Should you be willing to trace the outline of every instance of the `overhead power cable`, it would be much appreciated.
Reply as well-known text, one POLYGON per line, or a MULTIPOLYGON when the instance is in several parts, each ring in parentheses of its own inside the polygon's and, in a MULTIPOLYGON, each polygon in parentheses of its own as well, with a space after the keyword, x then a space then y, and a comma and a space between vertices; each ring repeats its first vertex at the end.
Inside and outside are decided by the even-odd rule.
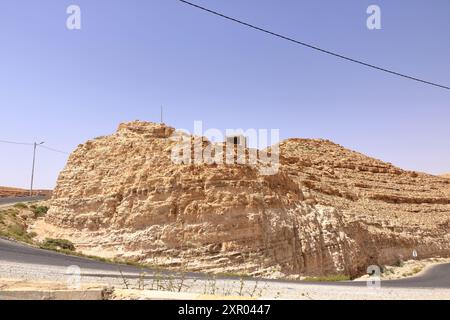
MULTIPOLYGON (((12 144, 17 145, 24 145, 33 146, 34 144, 35 143, 24 142, 20 142, 5 140, 0 140, 0 143, 12 144)), ((39 147, 55 152, 65 154, 70 154, 67 152, 63 151, 53 148, 43 145, 38 144, 35 146, 39 147)))
POLYGON ((359 60, 348 57, 307 43, 282 35, 237 19, 212 10, 201 6, 191 2, 183 0, 177 0, 183 3, 204 11, 223 18, 270 35, 277 37, 308 48, 342 59, 361 65, 384 72, 418 82, 425 84, 435 86, 444 89, 450 90, 450 87, 448 86, 425 80, 404 74, 385 68, 381 67, 359 60))
POLYGON ((33 143, 17 142, 4 140, 0 140, 0 143, 12 144, 21 145, 33 145, 33 143))
POLYGON ((62 151, 54 148, 48 147, 44 145, 39 145, 37 146, 48 150, 51 151, 64 154, 69 154, 68 152, 62 151))

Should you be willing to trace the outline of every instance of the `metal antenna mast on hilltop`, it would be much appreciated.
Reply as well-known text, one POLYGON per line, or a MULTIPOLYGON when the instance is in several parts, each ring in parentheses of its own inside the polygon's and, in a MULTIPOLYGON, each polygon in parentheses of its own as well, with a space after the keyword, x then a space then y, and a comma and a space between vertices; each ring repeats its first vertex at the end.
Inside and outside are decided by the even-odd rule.
POLYGON ((161 104, 160 109, 160 123, 163 124, 163 107, 161 104))

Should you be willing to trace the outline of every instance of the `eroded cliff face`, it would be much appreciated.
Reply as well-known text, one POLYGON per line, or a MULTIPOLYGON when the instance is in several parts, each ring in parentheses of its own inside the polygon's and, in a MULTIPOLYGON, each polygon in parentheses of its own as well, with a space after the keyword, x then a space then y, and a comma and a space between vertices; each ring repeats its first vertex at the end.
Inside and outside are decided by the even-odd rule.
POLYGON ((450 247, 450 180, 444 178, 421 173, 402 170, 392 165, 350 150, 327 140, 301 139, 291 139, 280 143, 281 163, 284 172, 294 181, 302 185, 306 195, 311 198, 310 204, 318 203, 335 207, 341 213, 346 234, 354 241, 356 263, 359 272, 364 272, 364 267, 371 264, 392 264, 402 260, 411 258, 411 252, 416 250, 420 258, 435 256, 448 256, 450 247))
MULTIPOLYGON (((408 257, 414 248, 423 256, 448 254, 449 244, 448 230, 450 218, 450 180, 431 176, 403 171, 393 166, 347 150, 328 141, 292 139, 280 144, 280 170, 274 175, 261 175, 258 166, 239 164, 174 164, 170 153, 177 142, 173 139, 175 129, 162 125, 143 122, 121 124, 116 134, 95 139, 81 145, 72 153, 65 168, 61 173, 43 226, 35 229, 42 235, 72 239, 79 250, 100 255, 131 258, 144 263, 182 270, 234 273, 274 277, 343 273, 353 275, 363 273, 369 264, 382 264, 408 257)), ((202 140, 202 149, 211 143, 202 140)), ((188 137, 194 140, 201 137, 188 137)))

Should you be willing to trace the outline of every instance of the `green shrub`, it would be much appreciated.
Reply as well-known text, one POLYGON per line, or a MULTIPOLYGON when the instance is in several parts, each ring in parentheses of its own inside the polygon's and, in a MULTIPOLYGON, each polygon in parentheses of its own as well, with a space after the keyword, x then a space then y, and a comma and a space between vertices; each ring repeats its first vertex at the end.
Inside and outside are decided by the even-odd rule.
POLYGON ((15 208, 22 209, 26 209, 29 207, 24 203, 18 203, 14 205, 15 208))
POLYGON ((12 224, 4 226, 0 230, 0 236, 1 236, 14 239, 20 241, 28 243, 29 243, 33 242, 29 234, 27 233, 26 228, 21 225, 17 224, 12 224))
POLYGON ((64 239, 58 239, 46 238, 41 247, 46 248, 44 249, 59 250, 59 249, 72 251, 76 250, 74 245, 71 241, 64 239))
POLYGON ((310 281, 321 282, 329 282, 346 281, 351 280, 351 277, 347 275, 337 274, 335 275, 328 275, 316 277, 307 277, 303 280, 310 282, 310 281))
POLYGON ((37 236, 37 233, 33 231, 31 232, 29 232, 28 235, 30 238, 33 238, 37 236))
POLYGON ((48 212, 49 208, 45 206, 38 206, 36 207, 32 207, 32 210, 35 215, 36 219, 37 217, 41 217, 43 216, 48 212))
POLYGON ((21 237, 26 235, 26 231, 25 228, 20 225, 16 224, 12 225, 11 224, 8 228, 8 232, 13 235, 15 235, 21 237))

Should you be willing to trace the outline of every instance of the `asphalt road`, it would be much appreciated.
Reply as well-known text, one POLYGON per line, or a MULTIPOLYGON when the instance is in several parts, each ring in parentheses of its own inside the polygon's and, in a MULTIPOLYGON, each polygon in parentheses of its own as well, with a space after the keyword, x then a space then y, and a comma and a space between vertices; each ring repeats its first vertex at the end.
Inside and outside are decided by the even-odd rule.
MULTIPOLYGON (((106 263, 86 258, 67 255, 34 247, 24 244, 0 238, 0 262, 6 262, 19 263, 23 265, 40 265, 52 267, 67 267, 72 265, 76 265, 80 267, 84 276, 116 277, 120 277, 133 278, 141 278, 143 270, 147 276, 143 278, 152 279, 155 274, 176 275, 174 272, 139 268, 131 266, 106 263)), ((396 280, 382 280, 382 287, 403 288, 441 288, 450 289, 450 263, 432 266, 417 276, 396 280)), ((320 285, 347 286, 363 287, 367 286, 366 281, 319 282, 311 282, 301 281, 302 284, 320 285)), ((35 201, 46 199, 42 196, 36 196, 32 197, 0 198, 0 207, 15 204, 13 203, 35 201)), ((207 275, 199 273, 186 273, 185 276, 192 279, 205 279, 211 277, 207 275)), ((299 284, 299 281, 263 279, 267 282, 281 284, 299 284)), ((226 280, 239 280, 239 277, 217 277, 217 279, 226 280)))
POLYGON ((29 196, 25 197, 0 197, 0 206, 3 206, 17 203, 24 202, 38 201, 46 199, 46 197, 44 196, 29 196))
MULTIPOLYGON (((142 273, 143 269, 132 266, 120 265, 105 263, 85 258, 67 255, 41 249, 0 238, 0 261, 25 264, 67 267, 71 265, 77 265, 81 268, 83 276, 105 276, 104 271, 109 272, 111 277, 120 277, 120 271, 126 274, 126 278, 137 278, 142 273)), ((450 288, 450 264, 441 264, 432 267, 418 276, 397 280, 382 280, 382 287, 405 288, 450 288)), ((366 286, 366 281, 348 281, 327 283, 321 282, 302 282, 300 283, 305 284, 343 286, 366 286)), ((186 277, 191 278, 203 279, 208 276, 197 273, 188 273, 186 277)), ((298 281, 278 280, 264 280, 269 282, 286 283, 299 283, 298 281)), ((151 278, 154 270, 148 269, 144 269, 147 274, 146 278, 151 278)), ((218 279, 228 280, 236 280, 236 277, 218 277, 218 279)), ((166 274, 174 274, 171 272, 166 272, 166 274)), ((157 272, 161 275, 161 270, 157 272)))

